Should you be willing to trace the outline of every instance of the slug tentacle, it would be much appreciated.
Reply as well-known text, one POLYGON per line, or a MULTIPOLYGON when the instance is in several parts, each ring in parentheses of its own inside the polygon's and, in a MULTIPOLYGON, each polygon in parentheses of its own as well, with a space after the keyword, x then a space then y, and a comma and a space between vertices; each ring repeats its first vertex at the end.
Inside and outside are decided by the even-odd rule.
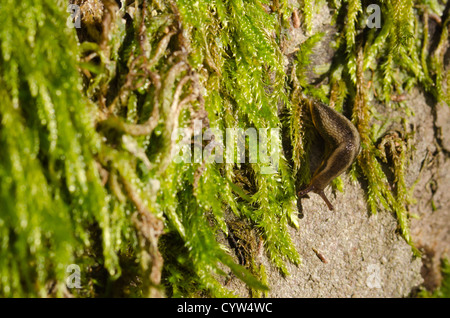
POLYGON ((353 162, 357 156, 360 150, 360 136, 355 126, 344 116, 333 109, 319 102, 309 102, 312 119, 314 126, 327 144, 329 151, 329 155, 316 170, 310 183, 306 188, 298 193, 299 197, 303 196, 312 191, 320 195, 327 205, 330 210, 334 208, 325 195, 324 190, 327 185, 334 179, 346 170, 353 162))

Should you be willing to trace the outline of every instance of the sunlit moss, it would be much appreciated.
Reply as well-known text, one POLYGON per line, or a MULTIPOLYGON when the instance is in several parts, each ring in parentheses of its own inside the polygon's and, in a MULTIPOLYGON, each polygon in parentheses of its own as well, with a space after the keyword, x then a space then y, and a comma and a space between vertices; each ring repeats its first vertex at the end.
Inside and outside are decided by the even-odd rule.
MULTIPOLYGON (((407 206, 409 199, 405 177, 410 149, 405 135, 374 132, 373 113, 375 101, 394 108, 391 96, 403 94, 413 87, 421 85, 439 101, 448 101, 448 76, 443 67, 449 20, 443 21, 437 45, 433 52, 428 51, 428 23, 418 18, 419 14, 442 14, 442 5, 436 1, 381 1, 382 29, 363 28, 366 3, 359 0, 339 1, 303 1, 297 7, 307 39, 299 45, 292 68, 286 67, 280 47, 288 32, 292 10, 290 1, 249 0, 179 1, 121 1, 79 0, 70 2, 80 6, 83 16, 81 29, 66 28, 69 15, 65 1, 5 1, 0 4, 0 184, 0 295, 7 296, 209 296, 236 296, 223 282, 233 275, 248 285, 251 296, 262 296, 268 289, 265 268, 254 259, 263 252, 283 275, 289 275, 287 263, 300 264, 300 257, 289 235, 288 228, 301 226, 297 219, 296 188, 310 179, 308 154, 314 136, 305 107, 311 97, 322 100, 341 112, 348 111, 361 134, 362 150, 351 172, 367 185, 366 199, 369 210, 374 213, 382 207, 397 214, 401 234, 411 246, 407 206), (204 134, 207 128, 280 128, 284 135, 276 137, 284 146, 276 172, 267 174, 259 164, 208 163, 205 159, 190 163, 174 162, 172 133, 179 127, 193 130, 195 121, 202 122, 204 134), (334 55, 331 65, 323 66, 321 86, 309 80, 311 57, 317 45, 324 40, 324 33, 314 33, 315 5, 320 3, 333 9, 337 32, 334 36, 334 55), (71 263, 81 265, 83 290, 68 290, 65 284, 66 268, 71 263), (220 238, 229 238, 234 236, 249 240, 230 251, 220 238), (389 181, 382 167, 383 163, 391 169, 395 179, 389 181), (231 220, 239 219, 246 226, 233 228, 231 220), (243 259, 236 261, 232 256, 244 248, 243 259)), ((193 143, 189 148, 204 151, 206 146, 193 143)), ((338 180, 333 184, 339 188, 343 184, 338 180)))

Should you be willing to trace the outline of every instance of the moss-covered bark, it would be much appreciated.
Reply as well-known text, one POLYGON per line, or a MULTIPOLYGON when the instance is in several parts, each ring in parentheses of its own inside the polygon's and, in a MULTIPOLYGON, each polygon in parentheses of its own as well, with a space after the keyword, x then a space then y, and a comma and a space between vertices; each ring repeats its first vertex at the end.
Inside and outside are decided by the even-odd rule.
MULTIPOLYGON (((349 116, 361 134, 362 150, 350 173, 366 188, 368 209, 373 213, 384 208, 397 214, 400 233, 418 255, 410 236, 407 205, 410 201, 404 179, 410 147, 408 135, 386 134, 384 128, 373 124, 376 102, 388 108, 405 107, 400 96, 415 86, 422 88, 438 101, 449 102, 448 75, 443 66, 448 44, 449 5, 441 1, 375 1, 381 9, 381 29, 366 27, 368 1, 355 0, 326 2, 336 24, 332 64, 323 66, 320 76, 311 76, 310 56, 325 34, 313 32, 312 20, 321 1, 209 0, 141 0, 137 1, 87 0, 70 1, 81 11, 81 28, 70 28, 70 15, 66 1, 1 1, 0 8, 0 208, 0 296, 20 296, 230 296, 234 294, 219 277, 236 276, 247 284, 255 297, 267 289, 263 267, 257 263, 257 254, 264 252, 283 274, 288 275, 286 263, 300 264, 301 259, 286 229, 297 225, 297 191, 310 180, 309 151, 314 138, 305 105, 311 97, 319 99, 349 116), (208 154, 208 142, 198 143, 195 137, 211 128, 224 132, 228 128, 280 128, 283 148, 276 173, 265 173, 266 163, 210 163, 207 158, 189 163, 175 160, 178 141, 172 137, 179 127, 195 133, 187 149, 208 154), (283 51, 291 27, 302 27, 307 37, 293 57, 291 65, 286 66, 283 51), (80 265, 82 289, 67 288, 67 265, 80 265), (439 19, 437 38, 428 39, 429 16, 439 19), (238 257, 217 240, 220 235, 227 236, 238 257), (196 123, 201 123, 201 131, 196 131, 196 123)), ((396 121, 387 113, 385 121, 396 121)))

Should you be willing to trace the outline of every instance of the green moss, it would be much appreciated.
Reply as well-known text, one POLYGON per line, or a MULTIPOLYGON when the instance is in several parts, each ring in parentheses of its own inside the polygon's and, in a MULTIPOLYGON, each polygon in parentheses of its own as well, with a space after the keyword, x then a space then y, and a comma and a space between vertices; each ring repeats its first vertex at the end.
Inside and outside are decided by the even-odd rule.
MULTIPOLYGON (((291 74, 287 74, 281 48, 289 27, 292 10, 290 2, 261 0, 167 1, 74 1, 84 12, 81 30, 65 28, 68 16, 66 3, 25 0, 19 3, 7 0, 0 4, 0 103, 0 296, 63 296, 69 294, 81 297, 121 295, 134 297, 166 295, 176 297, 213 296, 235 296, 222 282, 233 275, 247 284, 252 296, 262 296, 268 288, 264 268, 255 260, 263 251, 282 274, 288 275, 287 264, 300 265, 300 257, 288 233, 289 226, 297 227, 296 187, 310 180, 308 152, 314 137, 305 107, 311 97, 327 102, 339 111, 349 111, 361 135, 362 151, 351 171, 367 188, 366 197, 369 210, 374 213, 383 208, 395 213, 399 222, 399 233, 411 244, 407 206, 410 202, 405 176, 411 149, 406 135, 382 134, 373 123, 375 102, 396 108, 392 98, 420 85, 439 101, 448 100, 449 75, 443 69, 448 20, 442 22, 438 43, 431 53, 428 48, 427 21, 418 18, 421 13, 441 13, 442 5, 435 1, 380 1, 383 22, 381 30, 362 28, 366 3, 359 0, 326 2, 334 11, 333 18, 336 23, 335 52, 332 64, 321 68, 322 86, 311 82, 311 56, 325 34, 313 33, 314 4, 326 5, 323 1, 304 1, 300 9, 302 23, 308 37, 299 47, 291 74), (209 128, 281 128, 284 148, 276 173, 266 174, 259 164, 208 163, 205 159, 187 164, 174 161, 172 133, 179 127, 193 129, 195 120, 203 123, 203 133, 209 128), (65 285, 68 264, 80 264, 83 290, 69 290, 65 285), (234 235, 242 240, 236 250, 228 250, 220 239, 234 235), (233 227, 231 219, 239 219, 245 226, 233 227), (381 165, 386 165, 394 177, 389 179, 381 165), (240 261, 232 257, 238 249, 243 254, 240 261)), ((333 184, 340 190, 341 184, 338 178, 333 184)), ((187 146, 194 152, 200 145, 187 146)))
POLYGON ((424 289, 419 292, 417 296, 417 297, 422 298, 450 298, 450 263, 448 259, 447 258, 443 258, 441 262, 441 267, 440 265, 442 276, 442 280, 440 286, 435 290, 431 292, 424 289))

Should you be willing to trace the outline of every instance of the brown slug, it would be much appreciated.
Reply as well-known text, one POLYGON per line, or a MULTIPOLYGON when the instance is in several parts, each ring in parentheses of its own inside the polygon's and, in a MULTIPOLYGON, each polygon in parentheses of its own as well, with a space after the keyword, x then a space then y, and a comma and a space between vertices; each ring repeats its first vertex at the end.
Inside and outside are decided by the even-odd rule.
POLYGON ((303 190, 299 191, 298 196, 301 197, 312 191, 320 195, 327 205, 330 210, 333 210, 333 206, 324 194, 325 187, 334 179, 346 170, 353 162, 357 156, 360 150, 360 136, 355 126, 346 117, 322 103, 316 101, 312 101, 308 103, 311 115, 314 126, 324 140, 326 144, 328 156, 322 162, 313 175, 312 179, 307 187, 303 190))

